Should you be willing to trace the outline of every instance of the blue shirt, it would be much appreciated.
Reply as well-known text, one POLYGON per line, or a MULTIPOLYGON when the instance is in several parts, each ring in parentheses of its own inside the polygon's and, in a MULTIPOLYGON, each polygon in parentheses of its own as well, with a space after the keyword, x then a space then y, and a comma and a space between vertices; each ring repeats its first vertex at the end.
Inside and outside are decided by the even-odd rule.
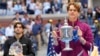
POLYGON ((41 30, 41 24, 34 24, 32 28, 32 31, 33 35, 37 35, 41 30))

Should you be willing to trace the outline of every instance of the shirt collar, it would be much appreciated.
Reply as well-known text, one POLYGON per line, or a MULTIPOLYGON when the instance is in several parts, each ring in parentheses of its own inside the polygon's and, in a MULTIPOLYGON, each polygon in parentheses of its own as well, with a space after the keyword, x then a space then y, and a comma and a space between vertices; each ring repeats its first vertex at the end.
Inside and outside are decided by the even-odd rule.
POLYGON ((78 18, 75 22, 72 22, 68 20, 68 25, 69 25, 74 27, 78 24, 79 20, 78 18))
MULTIPOLYGON (((19 39, 19 40, 23 39, 24 35, 22 35, 19 39)), ((16 39, 17 41, 17 39, 14 35, 14 39, 16 39)))

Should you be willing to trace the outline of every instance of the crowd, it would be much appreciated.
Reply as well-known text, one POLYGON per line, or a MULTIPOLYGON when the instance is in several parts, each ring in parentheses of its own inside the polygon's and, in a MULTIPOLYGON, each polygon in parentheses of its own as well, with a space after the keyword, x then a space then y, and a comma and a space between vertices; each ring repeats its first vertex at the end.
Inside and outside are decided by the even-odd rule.
MULTIPOLYGON (((34 1, 36 0, 26 0, 26 2, 25 2, 22 0, 18 0, 15 2, 12 0, 7 0, 7 2, 5 1, 0 2, 0 9, 2 10, 2 14, 4 14, 4 15, 10 12, 12 13, 12 15, 17 12, 21 13, 19 14, 24 14, 26 12, 29 14, 36 14, 34 15, 39 14, 43 14, 41 13, 45 14, 56 13, 61 13, 62 11, 62 9, 61 9, 63 6, 64 5, 65 8, 65 5, 64 3, 66 3, 65 1, 62 6, 62 3, 63 2, 61 2, 57 0, 45 0, 43 3, 38 0, 34 1)), ((65 10, 64 8, 63 10, 65 10)))
MULTIPOLYGON (((21 13, 19 14, 24 14, 26 12, 29 14, 50 14, 54 13, 52 14, 66 13, 67 11, 66 10, 66 6, 67 6, 69 2, 76 2, 73 0, 67 0, 69 1, 63 0, 45 0, 42 2, 39 0, 15 0, 17 1, 10 0, 6 0, 8 1, 2 0, 4 1, 0 2, 0 5, 1 15, 7 15, 5 14, 9 15, 13 15, 17 12, 21 13)), ((77 0, 77 3, 83 6, 82 8, 87 8, 87 6, 88 6, 86 1, 84 0, 85 1, 81 0, 77 0)))
MULTIPOLYGON (((58 37, 60 37, 59 34, 59 29, 63 24, 63 23, 62 19, 58 19, 58 22, 55 24, 52 23, 55 22, 51 19, 50 18, 46 24, 43 24, 43 17, 42 19, 41 14, 59 13, 67 13, 65 6, 66 8, 66 2, 63 4, 62 4, 58 2, 56 1, 58 0, 54 0, 54 2, 52 1, 44 0, 46 1, 42 3, 38 1, 34 2, 34 0, 27 0, 26 3, 26 4, 19 0, 15 3, 13 5, 12 1, 13 2, 12 0, 8 0, 7 4, 6 6, 0 7, 0 8, 5 11, 2 11, 3 15, 6 11, 7 9, 7 12, 12 12, 13 16, 14 15, 16 16, 13 18, 11 23, 6 27, 2 27, 2 25, 0 25, 0 45, 3 46, 3 45, 7 39, 12 37, 13 35, 14 37, 14 25, 16 22, 20 22, 23 23, 24 27, 25 25, 25 33, 24 31, 25 36, 28 36, 29 38, 33 43, 33 47, 34 51, 41 50, 41 46, 45 44, 48 44, 48 37, 50 36, 48 36, 51 29, 50 27, 52 26, 52 28, 53 28, 57 31, 58 35, 58 37), (36 16, 34 19, 32 16, 28 16, 31 14, 35 14, 36 16), (2 7, 6 7, 7 8, 4 8, 2 7), (19 16, 22 15, 22 17, 19 16)), ((80 19, 90 25, 91 28, 94 35, 94 44, 98 46, 99 48, 98 50, 100 51, 100 37, 99 39, 100 35, 100 6, 98 6, 94 8, 88 8, 87 6, 83 8, 81 8, 82 10, 80 15, 80 19)), ((2 48, 4 47, 0 47, 0 50, 4 49, 2 48)))

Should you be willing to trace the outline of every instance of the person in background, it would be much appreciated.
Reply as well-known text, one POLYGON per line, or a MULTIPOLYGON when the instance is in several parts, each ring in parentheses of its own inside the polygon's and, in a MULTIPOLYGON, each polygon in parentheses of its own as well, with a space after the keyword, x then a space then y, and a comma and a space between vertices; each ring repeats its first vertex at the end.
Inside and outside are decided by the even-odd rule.
POLYGON ((76 29, 77 30, 78 40, 76 39, 71 40, 70 43, 70 47, 74 50, 69 51, 65 50, 67 51, 62 50, 65 48, 65 43, 60 40, 62 39, 57 39, 57 34, 56 34, 54 29, 53 31, 53 36, 55 43, 54 41, 54 45, 56 53, 60 53, 61 51, 61 56, 89 56, 88 52, 93 46, 93 35, 91 29, 88 24, 85 23, 80 21, 79 19, 79 15, 81 11, 80 8, 80 6, 76 3, 69 3, 67 7, 68 15, 68 21, 67 19, 68 25, 69 25, 73 27, 73 29, 76 29))
POLYGON ((11 14, 9 15, 13 14, 13 0, 7 0, 7 14, 11 14))
POLYGON ((15 18, 14 16, 13 20, 22 21, 21 17, 20 19, 20 15, 17 11, 15 14, 15 18))
POLYGON ((0 51, 3 51, 4 49, 4 44, 7 39, 5 35, 1 32, 0 33, 0 51))
POLYGON ((21 18, 21 22, 26 26, 29 22, 30 18, 29 20, 29 16, 28 13, 24 13, 23 17, 21 18))
POLYGON ((40 25, 41 26, 41 30, 40 34, 42 42, 42 46, 44 43, 43 34, 42 36, 43 30, 42 32, 43 28, 43 19, 41 15, 42 14, 38 14, 37 16, 36 14, 35 23, 36 23, 40 25))
POLYGON ((35 23, 32 27, 32 31, 33 37, 34 38, 37 40, 38 44, 38 50, 40 50, 42 45, 41 37, 41 33, 42 29, 41 24, 39 24, 39 23, 35 21, 35 23))
POLYGON ((36 2, 35 4, 34 0, 31 0, 31 4, 30 2, 27 6, 27 12, 30 14, 34 14, 35 12, 36 2))
POLYGON ((0 6, 2 10, 2 12, 1 10, 2 15, 6 15, 7 13, 7 5, 6 0, 2 0, 2 2, 0 2, 0 6))
MULTIPOLYGON (((24 52, 16 54, 16 56, 35 56, 34 51, 32 51, 32 44, 31 40, 27 37, 24 36, 24 32, 25 26, 20 22, 18 22, 14 24, 14 34, 15 32, 14 36, 11 37, 14 37, 7 40, 6 41, 4 45, 4 52, 3 56, 9 56, 10 47, 14 44, 12 43, 14 43, 19 40, 19 43, 21 43, 23 49, 21 50, 24 52)), ((14 54, 14 56, 15 56, 15 55, 14 54)))
POLYGON ((14 35, 14 30, 13 26, 14 22, 12 21, 13 22, 9 24, 5 29, 5 36, 9 38, 10 37, 14 35))
POLYGON ((24 1, 21 1, 22 13, 21 12, 22 15, 27 12, 27 9, 25 4, 24 1))
POLYGON ((87 13, 87 22, 89 25, 93 25, 93 19, 94 21, 93 16, 93 12, 92 8, 88 8, 87 13))
POLYGON ((31 0, 26 0, 26 3, 25 3, 27 7, 31 2, 31 0))
POLYGON ((44 29, 42 30, 44 30, 44 34, 45 38, 44 39, 46 44, 48 44, 49 37, 51 29, 51 26, 53 26, 52 22, 53 24, 53 20, 51 19, 49 19, 47 23, 44 25, 44 29))
POLYGON ((97 24, 97 29, 95 33, 95 37, 94 42, 97 47, 98 45, 98 50, 100 55, 100 21, 97 21, 99 22, 95 22, 99 24, 97 24))
POLYGON ((56 27, 58 27, 60 29, 63 24, 61 19, 58 19, 57 22, 56 27))
POLYGON ((59 4, 57 0, 54 0, 52 4, 51 5, 51 6, 53 13, 61 13, 60 8, 62 7, 60 6, 59 5, 59 4))
POLYGON ((98 20, 100 20, 100 6, 98 6, 95 8, 96 14, 95 18, 98 20))
POLYGON ((43 4, 43 14, 49 14, 51 11, 51 5, 49 0, 45 0, 43 4))
POLYGON ((36 3, 35 11, 35 15, 42 14, 42 3, 41 2, 37 0, 36 3))
POLYGON ((41 15, 39 13, 37 16, 36 14, 35 22, 42 25, 43 23, 43 19, 41 15))
POLYGON ((22 14, 22 8, 20 0, 17 0, 16 4, 14 5, 13 9, 15 13, 18 12, 20 14, 22 14))
POLYGON ((61 37, 60 32, 60 30, 63 25, 62 21, 59 19, 58 20, 58 21, 56 25, 56 29, 55 30, 57 34, 57 37, 60 38, 61 37))
POLYGON ((25 25, 27 26, 26 27, 28 31, 28 33, 31 33, 32 32, 32 28, 35 23, 34 19, 32 18, 34 17, 30 17, 29 23, 25 25))
POLYGON ((67 13, 66 6, 68 5, 68 1, 66 0, 62 0, 62 5, 63 3, 62 7, 61 11, 62 9, 62 13, 67 13))
POLYGON ((32 35, 32 28, 35 23, 34 19, 32 18, 34 17, 30 17, 29 23, 27 25, 26 23, 26 28, 25 35, 28 36, 29 36, 29 39, 32 35))
POLYGON ((1 31, 4 36, 5 34, 5 27, 3 27, 0 23, 0 33, 1 31))

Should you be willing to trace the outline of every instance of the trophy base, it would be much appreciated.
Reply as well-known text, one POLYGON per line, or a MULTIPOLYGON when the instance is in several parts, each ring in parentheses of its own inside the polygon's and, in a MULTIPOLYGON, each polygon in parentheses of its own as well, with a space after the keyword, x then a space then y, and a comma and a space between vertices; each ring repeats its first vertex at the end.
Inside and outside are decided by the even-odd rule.
POLYGON ((72 51, 74 49, 70 48, 65 48, 62 50, 67 51, 72 51))

